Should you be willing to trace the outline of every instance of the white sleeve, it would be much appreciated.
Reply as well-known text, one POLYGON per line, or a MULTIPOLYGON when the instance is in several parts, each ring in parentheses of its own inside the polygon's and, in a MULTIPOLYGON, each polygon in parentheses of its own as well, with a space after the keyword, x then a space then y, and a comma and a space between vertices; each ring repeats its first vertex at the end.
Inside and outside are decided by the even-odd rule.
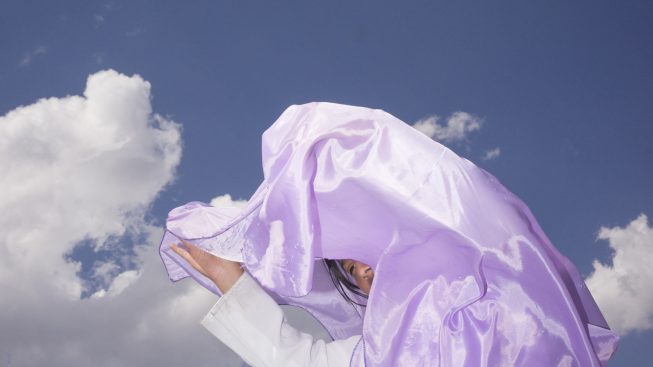
POLYGON ((258 284, 246 271, 230 289, 217 302, 201 322, 205 328, 235 352, 246 362, 254 367, 302 367, 306 366, 335 367, 348 367, 353 351, 361 337, 353 336, 347 339, 326 342, 322 340, 314 340, 312 336, 297 330, 287 324, 281 308, 258 284))

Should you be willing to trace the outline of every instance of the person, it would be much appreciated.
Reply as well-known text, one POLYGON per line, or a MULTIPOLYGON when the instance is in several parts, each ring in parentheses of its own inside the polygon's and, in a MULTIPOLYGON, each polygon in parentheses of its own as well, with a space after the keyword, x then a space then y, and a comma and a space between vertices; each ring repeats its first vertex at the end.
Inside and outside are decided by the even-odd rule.
MULTIPOLYGON (((338 340, 327 343, 321 340, 315 340, 308 334, 299 332, 286 323, 282 310, 272 298, 265 293, 251 277, 243 269, 240 263, 215 256, 185 241, 171 245, 171 249, 204 276, 213 281, 223 294, 202 322, 206 329, 228 346, 245 361, 254 367, 297 366, 312 366, 333 367, 350 366, 352 353, 361 336, 353 336, 344 340, 338 340)), ((356 260, 327 260, 334 280, 341 287, 345 287, 362 295, 367 295, 371 289, 374 273, 368 265, 356 260), (341 269, 345 269, 349 277, 342 273, 341 269)), ((354 303, 346 293, 343 289, 342 296, 354 303)))
POLYGON ((350 296, 353 292, 353 294, 367 299, 370 292, 374 275, 373 269, 368 265, 362 262, 356 260, 348 259, 339 260, 325 259, 325 263, 329 271, 330 276, 335 286, 344 299, 353 304, 364 306, 350 296))
POLYGON ((288 107, 262 136, 263 181, 243 208, 218 208, 195 201, 171 210, 159 251, 170 280, 175 281, 189 277, 222 297, 202 322, 207 328, 253 365, 303 363, 375 367, 398 366, 604 366, 618 346, 618 336, 612 332, 575 266, 552 244, 525 203, 487 172, 383 110, 319 102, 288 107), (303 307, 324 326, 334 342, 317 341, 286 326, 277 303, 303 307), (343 270, 343 264, 337 261, 327 268, 324 259, 354 259, 369 266, 367 283, 356 289, 356 279, 346 270, 338 282, 334 282, 333 264, 343 270), (206 269, 190 265, 194 248, 235 264, 218 261, 208 255, 198 255, 195 266, 208 259, 226 266, 206 269), (190 245, 179 248, 182 239, 190 245))

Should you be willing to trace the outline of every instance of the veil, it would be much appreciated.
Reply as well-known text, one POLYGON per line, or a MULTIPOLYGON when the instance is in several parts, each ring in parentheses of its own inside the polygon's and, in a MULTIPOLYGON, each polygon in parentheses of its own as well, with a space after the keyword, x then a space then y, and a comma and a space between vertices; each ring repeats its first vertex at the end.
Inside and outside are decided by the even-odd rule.
POLYGON ((525 204, 487 172, 382 110, 328 103, 313 103, 290 106, 262 136, 264 181, 243 209, 219 208, 196 202, 172 210, 159 251, 170 278, 174 281, 190 276, 218 295, 219 291, 168 248, 181 237, 216 255, 243 262, 245 268, 279 304, 299 305, 314 315, 335 339, 362 334, 362 341, 353 354, 362 355, 367 366, 423 365, 428 366, 488 366, 511 365, 548 366, 604 366, 618 345, 618 336, 611 331, 574 265, 553 246, 525 204), (365 309, 346 302, 336 291, 323 264, 322 259, 355 259, 370 265, 376 273, 365 309))

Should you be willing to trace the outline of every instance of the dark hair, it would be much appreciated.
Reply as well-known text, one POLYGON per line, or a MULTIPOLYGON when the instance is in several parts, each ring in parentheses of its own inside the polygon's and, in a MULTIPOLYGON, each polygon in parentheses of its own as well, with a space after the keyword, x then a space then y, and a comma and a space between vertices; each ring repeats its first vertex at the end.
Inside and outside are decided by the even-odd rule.
POLYGON ((369 297, 358 286, 351 282, 351 281, 343 271, 342 267, 339 262, 339 260, 323 259, 326 265, 333 283, 338 291, 348 302, 361 306, 366 306, 365 304, 361 304, 351 298, 345 288, 353 294, 366 298, 369 297))

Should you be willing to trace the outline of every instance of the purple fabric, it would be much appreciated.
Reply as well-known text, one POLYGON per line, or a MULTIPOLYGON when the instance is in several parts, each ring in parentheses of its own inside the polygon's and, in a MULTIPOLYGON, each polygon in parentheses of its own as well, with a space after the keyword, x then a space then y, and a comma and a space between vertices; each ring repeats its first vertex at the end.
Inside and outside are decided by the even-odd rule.
POLYGON ((619 339, 609 328, 576 269, 549 241, 524 203, 486 172, 384 111, 329 103, 314 103, 289 107, 263 135, 263 166, 265 180, 243 211, 213 208, 195 202, 172 211, 160 252, 172 281, 190 275, 215 293, 216 288, 174 256, 168 245, 183 237, 220 256, 229 245, 238 247, 246 268, 278 302, 299 305, 312 312, 336 339, 362 333, 363 339, 354 353, 363 353, 367 366, 493 366, 516 365, 541 366, 604 366, 616 348, 619 339), (321 258, 360 260, 375 269, 374 281, 365 312, 344 302, 330 283, 321 258))

